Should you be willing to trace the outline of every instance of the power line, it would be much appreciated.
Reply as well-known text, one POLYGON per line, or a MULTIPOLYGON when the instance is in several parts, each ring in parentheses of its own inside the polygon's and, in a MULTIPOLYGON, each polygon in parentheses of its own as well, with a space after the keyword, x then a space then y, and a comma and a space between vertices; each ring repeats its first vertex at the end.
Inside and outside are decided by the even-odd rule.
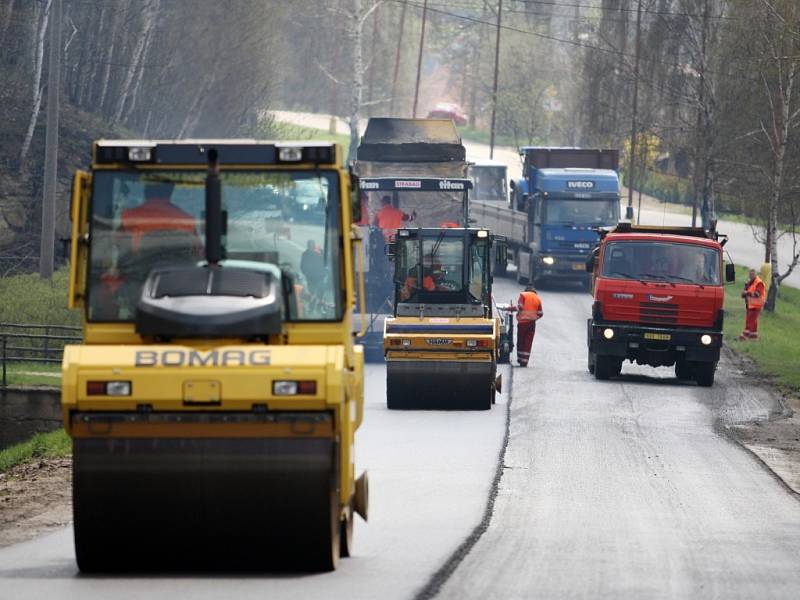
MULTIPOLYGON (((547 34, 507 25, 501 25, 502 29, 573 46, 605 53, 610 55, 634 58, 633 54, 614 49, 597 46, 578 41, 560 38, 547 34)), ((428 11, 484 25, 494 26, 493 23, 474 17, 462 15, 428 5, 428 11)), ((758 81, 754 78, 730 73, 717 72, 708 70, 705 72, 727 78, 751 82, 758 81)), ((673 67, 679 69, 685 69, 688 65, 655 59, 651 59, 647 62, 673 67)), ((390 0, 397 3, 405 4, 418 8, 423 6, 411 0, 390 0)))

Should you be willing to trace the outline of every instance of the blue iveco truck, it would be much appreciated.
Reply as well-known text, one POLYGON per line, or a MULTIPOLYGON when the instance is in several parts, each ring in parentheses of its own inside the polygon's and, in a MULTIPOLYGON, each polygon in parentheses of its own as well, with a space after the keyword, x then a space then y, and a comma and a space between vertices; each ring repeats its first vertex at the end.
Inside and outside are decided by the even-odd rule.
POLYGON ((571 280, 585 282, 587 278, 585 267, 586 258, 599 240, 597 228, 614 227, 620 220, 620 190, 618 172, 619 155, 617 150, 568 148, 523 147, 519 150, 523 163, 523 178, 511 183, 511 209, 474 200, 470 206, 470 216, 474 223, 506 237, 509 247, 509 261, 516 265, 518 282, 538 282, 544 280, 571 280))

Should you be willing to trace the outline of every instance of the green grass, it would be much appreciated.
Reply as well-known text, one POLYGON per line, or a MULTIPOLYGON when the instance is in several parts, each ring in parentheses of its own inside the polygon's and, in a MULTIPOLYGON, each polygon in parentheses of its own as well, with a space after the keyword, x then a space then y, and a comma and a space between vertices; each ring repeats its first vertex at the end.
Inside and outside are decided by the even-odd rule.
POLYGON ((744 300, 740 297, 748 270, 742 267, 737 267, 737 283, 727 285, 725 303, 726 315, 724 331, 728 345, 735 351, 746 355, 753 359, 760 372, 774 378, 778 385, 796 392, 800 390, 800 369, 798 369, 798 359, 800 352, 800 290, 786 286, 781 286, 774 313, 762 312, 759 322, 759 341, 737 341, 744 326, 745 314, 744 300))
POLYGON ((36 434, 27 440, 0 451, 0 472, 6 472, 16 466, 29 461, 41 458, 54 458, 71 456, 71 441, 63 429, 52 432, 36 434))
POLYGON ((61 364, 39 363, 9 363, 7 366, 7 381, 8 385, 40 385, 53 386, 57 387, 61 385, 61 364), (52 375, 37 374, 39 373, 47 373, 52 375))
POLYGON ((17 275, 0 279, 0 322, 61 325, 80 325, 79 312, 67 309, 68 272, 65 267, 55 272, 51 280, 43 280, 35 273, 17 275))
POLYGON ((269 124, 260 134, 271 139, 280 140, 302 140, 329 141, 339 143, 343 149, 343 155, 347 158, 350 140, 348 135, 340 134, 331 134, 328 130, 318 129, 282 122, 276 121, 269 124))

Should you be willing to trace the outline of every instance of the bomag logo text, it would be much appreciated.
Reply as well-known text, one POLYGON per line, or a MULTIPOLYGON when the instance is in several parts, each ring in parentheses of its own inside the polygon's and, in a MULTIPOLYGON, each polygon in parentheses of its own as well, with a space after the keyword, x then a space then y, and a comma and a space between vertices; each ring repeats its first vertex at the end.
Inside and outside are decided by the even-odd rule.
POLYGON ((135 353, 135 367, 200 367, 253 366, 266 366, 270 364, 270 352, 266 350, 218 350, 204 351, 176 349, 172 350, 140 350, 135 353))

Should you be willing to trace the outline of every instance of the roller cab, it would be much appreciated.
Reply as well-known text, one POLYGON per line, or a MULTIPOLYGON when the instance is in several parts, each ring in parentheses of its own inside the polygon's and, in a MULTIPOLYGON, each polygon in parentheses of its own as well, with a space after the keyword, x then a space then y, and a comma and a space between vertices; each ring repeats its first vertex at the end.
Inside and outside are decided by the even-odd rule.
POLYGON ((92 173, 77 173, 73 187, 70 305, 83 311, 84 343, 65 348, 62 401, 65 428, 73 440, 73 497, 76 557, 82 572, 206 570, 329 570, 352 551, 354 514, 367 517, 367 474, 356 477, 353 455, 355 432, 363 418, 363 351, 352 343, 351 315, 355 300, 354 258, 359 242, 350 225, 359 207, 348 200, 354 187, 335 144, 281 144, 243 141, 99 142, 94 145, 92 173), (298 218, 297 205, 314 206, 298 218))
POLYGON ((501 386, 496 376, 500 331, 499 319, 493 314, 491 298, 491 263, 493 238, 487 230, 456 228, 438 229, 400 229, 392 249, 395 266, 395 315, 384 322, 384 349, 387 366, 387 404, 390 409, 435 409, 488 410, 501 386))

